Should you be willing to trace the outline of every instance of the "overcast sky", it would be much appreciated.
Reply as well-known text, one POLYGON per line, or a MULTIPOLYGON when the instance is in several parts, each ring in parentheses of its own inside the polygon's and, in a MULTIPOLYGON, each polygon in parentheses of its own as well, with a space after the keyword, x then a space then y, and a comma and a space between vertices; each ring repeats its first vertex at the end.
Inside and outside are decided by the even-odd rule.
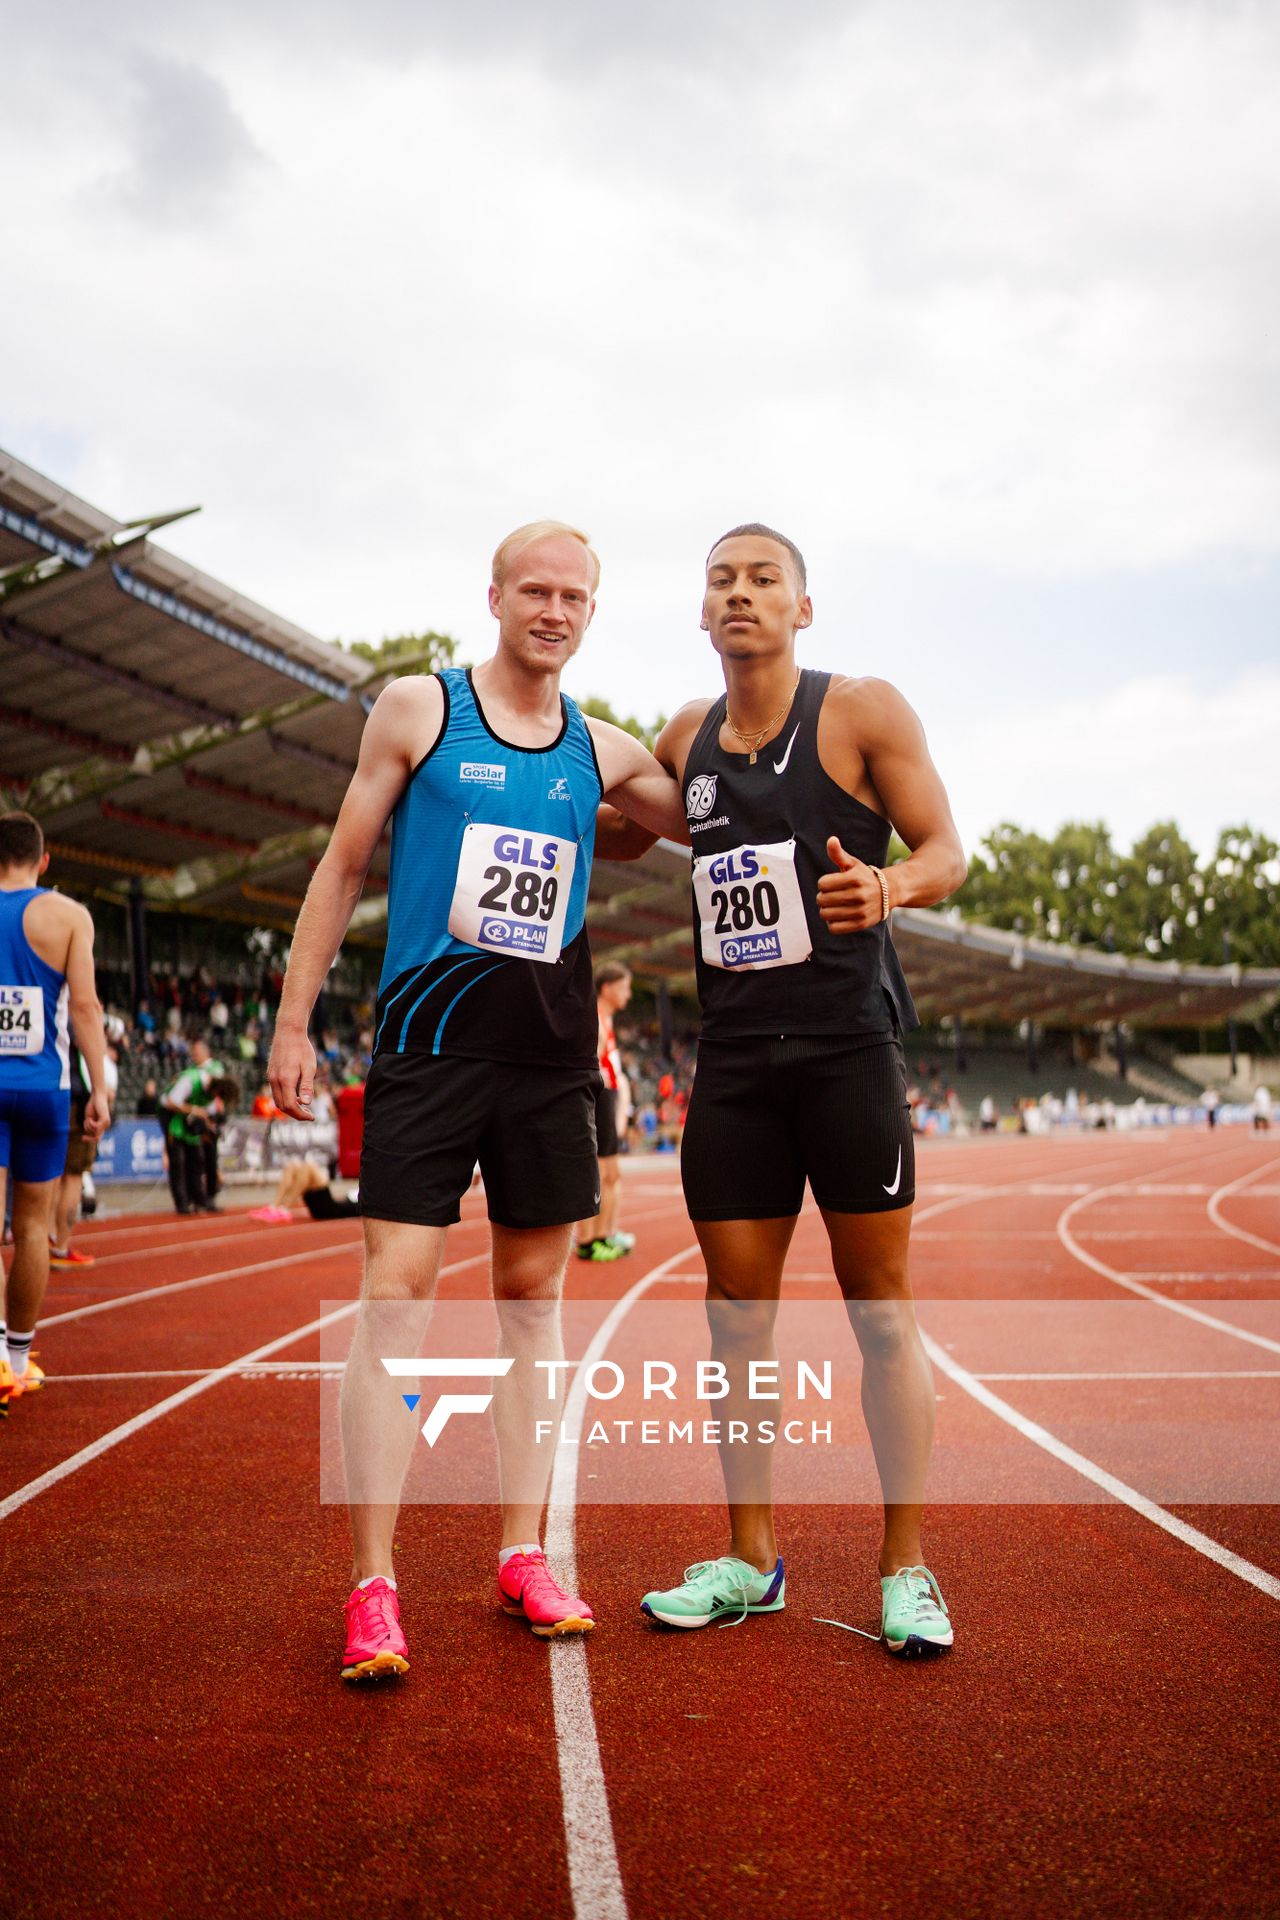
POLYGON ((647 717, 718 685, 718 666, 697 623, 704 553, 716 534, 746 517, 778 523, 807 551, 815 606, 805 663, 893 679, 920 710, 969 846, 1002 817, 1049 831, 1066 817, 1106 818, 1123 841, 1172 814, 1201 849, 1241 817, 1280 835, 1279 288, 1280 8, 1247 0, 651 0, 643 10, 568 0, 436 6, 413 0, 226 0, 218 7, 71 1, 39 10, 2 0, 0 443, 120 518, 201 502, 173 549, 321 636, 354 639, 437 626, 481 659, 492 642, 485 592, 491 548, 513 524, 549 513, 589 529, 605 562, 596 622, 565 684, 647 717))

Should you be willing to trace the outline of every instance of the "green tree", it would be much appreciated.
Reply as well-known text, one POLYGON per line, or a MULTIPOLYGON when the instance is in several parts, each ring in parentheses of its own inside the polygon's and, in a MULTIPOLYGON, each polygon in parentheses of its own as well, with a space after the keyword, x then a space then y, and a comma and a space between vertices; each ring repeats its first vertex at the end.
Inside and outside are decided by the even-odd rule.
POLYGON ((411 670, 424 673, 433 673, 454 663, 458 642, 450 636, 429 630, 421 634, 408 634, 385 638, 379 643, 360 641, 351 643, 349 650, 375 667, 392 673, 408 662, 417 662, 411 670))
POLYGON ((986 836, 970 862, 968 878, 956 899, 966 917, 985 923, 1048 938, 1048 915, 1052 904, 1051 845, 1043 836, 1022 830, 1016 823, 1004 821, 986 836))
POLYGON ((1199 931, 1205 882, 1195 851, 1172 820, 1154 824, 1135 844, 1129 861, 1124 911, 1118 915, 1116 944, 1122 951, 1143 952, 1154 957, 1187 960, 1198 957, 1201 943, 1199 931))
POLYGON ((1197 958, 1203 962, 1220 963, 1224 960, 1223 935, 1228 936, 1230 961, 1241 965, 1280 965, 1280 845, 1246 824, 1222 830, 1215 853, 1202 869, 1203 898, 1197 918, 1197 958))
POLYGON ((624 730, 639 740, 652 751, 658 737, 667 722, 667 717, 660 714, 652 723, 644 723, 632 716, 624 718, 615 711, 609 702, 599 697, 591 696, 580 702, 581 711, 587 716, 599 718, 624 730))

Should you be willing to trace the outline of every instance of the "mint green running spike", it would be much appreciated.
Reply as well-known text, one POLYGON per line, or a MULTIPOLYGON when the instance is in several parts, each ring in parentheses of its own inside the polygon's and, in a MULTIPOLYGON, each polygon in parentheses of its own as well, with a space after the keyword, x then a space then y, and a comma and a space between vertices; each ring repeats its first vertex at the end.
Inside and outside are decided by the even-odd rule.
POLYGON ((901 1569, 895 1574, 882 1578, 882 1633, 888 1652, 901 1656, 931 1655, 943 1652, 952 1646, 954 1637, 946 1605, 936 1581, 928 1569, 920 1565, 901 1569))
POLYGON ((785 1572, 781 1556, 772 1570, 761 1574, 751 1564, 730 1555, 694 1564, 685 1570, 683 1583, 673 1589, 650 1591, 642 1599, 641 1608, 648 1617, 665 1625, 683 1629, 694 1629, 717 1621, 722 1625, 738 1625, 750 1613, 779 1612, 785 1607, 785 1572))

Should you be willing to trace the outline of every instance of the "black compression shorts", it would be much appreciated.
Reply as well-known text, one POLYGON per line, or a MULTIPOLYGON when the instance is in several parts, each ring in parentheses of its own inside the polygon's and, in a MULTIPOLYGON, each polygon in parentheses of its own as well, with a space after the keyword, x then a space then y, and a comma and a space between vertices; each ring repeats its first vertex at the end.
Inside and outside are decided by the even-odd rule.
POLYGON ((617 1125, 617 1093, 601 1077, 595 1099, 595 1120, 598 1157, 609 1158, 617 1155, 619 1148, 617 1125))
POLYGON ((682 1177, 689 1214, 694 1221, 791 1217, 800 1211, 807 1179, 819 1206, 840 1213, 874 1213, 905 1208, 914 1202, 914 1157, 903 1048, 895 1034, 850 1037, 757 1037, 701 1042, 681 1152, 682 1177))
POLYGON ((359 1197, 363 1217, 441 1227, 456 1222, 477 1161, 483 1174, 490 1221, 511 1228, 547 1227, 593 1217, 600 1202, 593 1115, 597 1072, 414 1054, 377 1056, 366 1085, 359 1197))

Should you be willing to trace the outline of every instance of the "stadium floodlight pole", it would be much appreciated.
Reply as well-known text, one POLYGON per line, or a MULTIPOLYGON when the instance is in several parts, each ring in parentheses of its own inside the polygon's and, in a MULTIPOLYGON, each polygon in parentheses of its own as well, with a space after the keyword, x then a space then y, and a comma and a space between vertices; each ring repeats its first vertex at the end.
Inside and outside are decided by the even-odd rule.
MULTIPOLYGON (((1236 1079, 1238 1071, 1238 1036, 1236 1019, 1231 1013, 1227 1021, 1227 1033, 1232 1083, 1236 1079)), ((1231 966, 1231 937, 1229 929, 1224 927, 1221 938, 1223 966, 1231 966)))

